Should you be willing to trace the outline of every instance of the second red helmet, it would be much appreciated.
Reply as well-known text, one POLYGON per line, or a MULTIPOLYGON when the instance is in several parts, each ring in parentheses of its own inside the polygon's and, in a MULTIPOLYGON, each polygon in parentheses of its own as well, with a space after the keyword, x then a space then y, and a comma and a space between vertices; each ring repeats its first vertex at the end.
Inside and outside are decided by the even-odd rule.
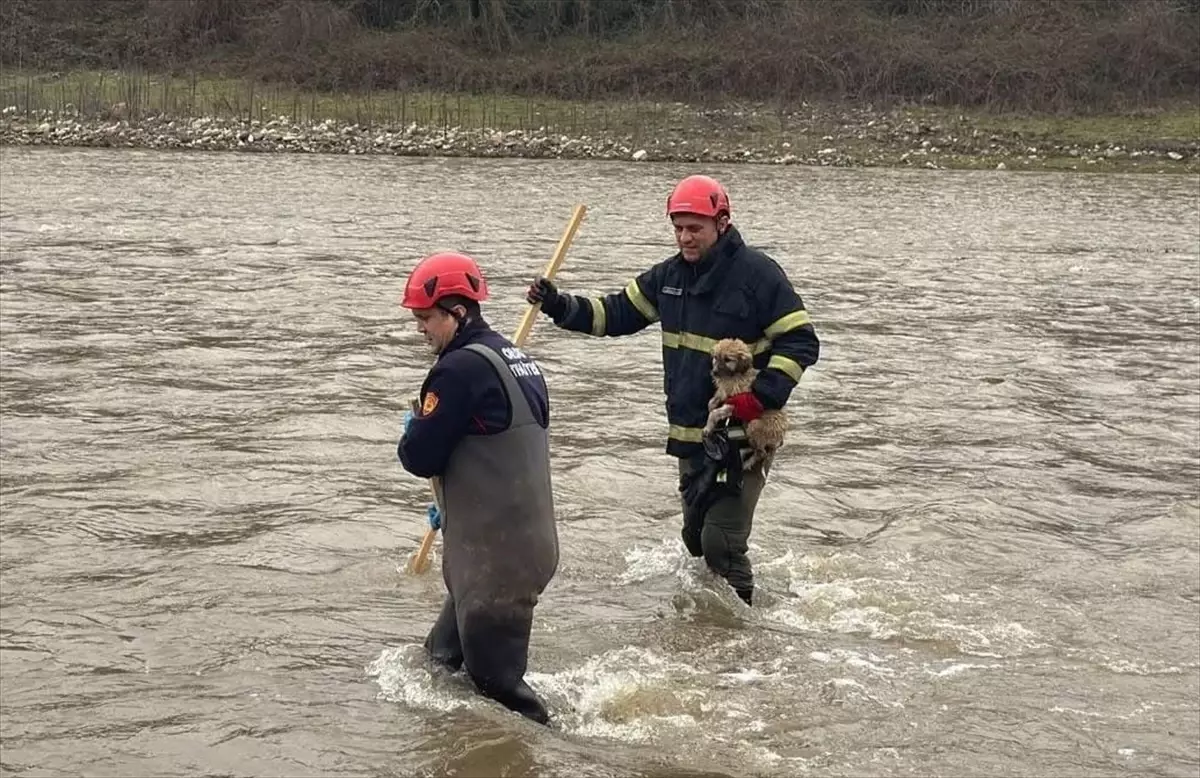
POLYGON ((476 262, 468 255, 456 252, 439 252, 426 257, 417 265, 409 276, 401 303, 403 307, 413 309, 433 308, 440 299, 450 295, 458 295, 481 303, 488 298, 488 286, 476 262))
POLYGON ((703 175, 694 175, 683 179, 676 186, 667 200, 667 216, 679 213, 689 213, 714 218, 723 213, 730 216, 731 210, 729 198, 724 188, 713 178, 703 175))

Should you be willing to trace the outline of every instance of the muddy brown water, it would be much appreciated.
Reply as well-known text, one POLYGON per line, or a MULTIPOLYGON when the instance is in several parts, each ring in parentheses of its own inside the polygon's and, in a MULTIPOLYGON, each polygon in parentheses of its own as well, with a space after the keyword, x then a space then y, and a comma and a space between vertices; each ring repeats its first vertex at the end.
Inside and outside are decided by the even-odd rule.
POLYGON ((485 261, 495 296, 487 311, 497 329, 516 328, 525 284, 546 263, 576 201, 590 209, 559 278, 573 292, 613 291, 671 250, 664 195, 692 167, 603 163, 368 158, 5 148, 0 153, 0 568, 0 773, 7 775, 537 775, 541 776, 1066 775, 1195 776, 1200 768, 1200 212, 1196 177, 720 167, 747 240, 771 251, 799 287, 822 339, 822 360, 795 391, 790 437, 763 496, 751 545, 763 603, 749 610, 681 551, 674 463, 665 456, 658 330, 603 342, 558 331, 540 320, 529 342, 552 387, 554 473, 563 553, 559 572, 537 611, 529 679, 553 707, 558 727, 543 730, 476 696, 461 677, 431 673, 417 647, 441 603, 440 576, 408 577, 400 569, 423 535, 427 488, 394 460, 402 413, 430 361, 397 303, 406 270, 433 248, 467 249, 485 261))

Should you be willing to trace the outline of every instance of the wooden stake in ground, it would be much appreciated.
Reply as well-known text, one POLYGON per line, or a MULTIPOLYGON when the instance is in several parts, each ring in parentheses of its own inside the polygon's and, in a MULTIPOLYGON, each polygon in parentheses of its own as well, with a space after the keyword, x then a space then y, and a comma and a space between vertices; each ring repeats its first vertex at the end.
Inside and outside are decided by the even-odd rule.
MULTIPOLYGON (((542 274, 544 278, 553 279, 565 259, 566 252, 586 211, 586 205, 580 204, 575 207, 571 218, 548 264, 542 274)), ((418 551, 410 558, 405 571, 410 574, 424 574, 430 567, 429 555, 438 531, 430 527, 426 532, 418 551)), ((516 347, 521 348, 528 336, 539 314, 541 304, 531 304, 527 309, 514 335, 512 341, 516 347)), ((435 476, 430 482, 434 500, 440 511, 442 503, 440 478, 435 476)), ((413 414, 419 413, 419 398, 412 401, 413 414)))

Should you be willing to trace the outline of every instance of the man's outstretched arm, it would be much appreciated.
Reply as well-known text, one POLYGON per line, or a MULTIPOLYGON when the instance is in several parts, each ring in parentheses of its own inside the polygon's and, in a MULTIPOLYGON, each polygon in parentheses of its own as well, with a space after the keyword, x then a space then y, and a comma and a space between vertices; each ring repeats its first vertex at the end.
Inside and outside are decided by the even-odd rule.
POLYGON ((532 304, 540 303, 543 311, 561 328, 590 335, 614 337, 637 333, 660 319, 657 308, 659 265, 635 277, 623 290, 594 298, 560 292, 550 279, 540 278, 531 285, 526 298, 532 304))

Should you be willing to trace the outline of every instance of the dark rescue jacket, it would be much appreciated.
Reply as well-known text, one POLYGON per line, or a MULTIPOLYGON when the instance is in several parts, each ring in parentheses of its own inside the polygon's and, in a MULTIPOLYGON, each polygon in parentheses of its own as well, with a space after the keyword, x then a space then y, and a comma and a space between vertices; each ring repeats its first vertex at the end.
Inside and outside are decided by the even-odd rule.
POLYGON ((708 415, 707 404, 713 393, 711 374, 711 349, 720 338, 738 338, 750 345, 755 355, 754 365, 761 370, 751 389, 766 409, 781 409, 805 370, 819 357, 819 341, 803 303, 781 267, 770 256, 745 244, 738 231, 732 225, 700 261, 689 264, 679 252, 635 277, 624 290, 593 299, 576 295, 555 323, 564 329, 599 336, 615 337, 637 333, 657 321, 662 325, 664 384, 668 422, 667 453, 682 458, 701 454, 701 432, 708 415))

